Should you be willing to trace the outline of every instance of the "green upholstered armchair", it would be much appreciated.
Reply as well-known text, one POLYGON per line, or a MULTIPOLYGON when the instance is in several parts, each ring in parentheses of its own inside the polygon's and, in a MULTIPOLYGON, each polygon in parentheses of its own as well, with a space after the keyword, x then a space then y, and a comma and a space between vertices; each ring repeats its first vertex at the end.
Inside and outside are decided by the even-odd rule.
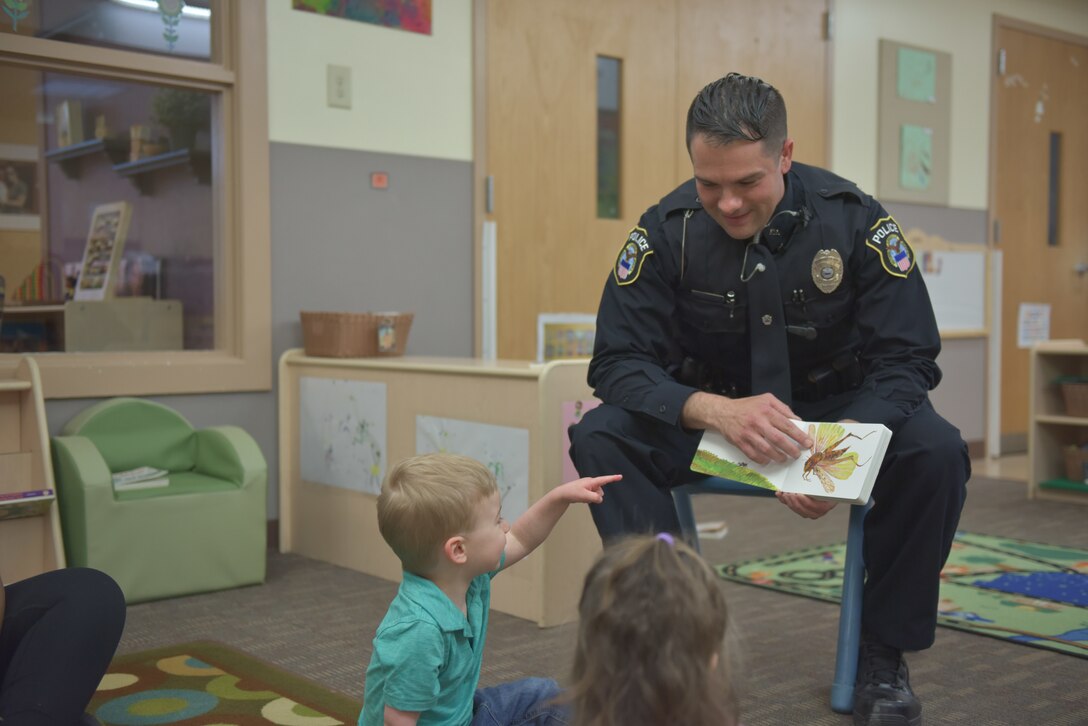
POLYGON ((264 582, 265 577, 267 464, 254 439, 236 426, 218 426, 195 430, 187 420, 167 406, 138 398, 114 398, 91 406, 71 420, 52 442, 56 486, 69 566, 90 566, 107 572, 119 583, 130 603, 264 582), (114 492, 111 474, 144 466, 169 470, 167 487, 114 492))

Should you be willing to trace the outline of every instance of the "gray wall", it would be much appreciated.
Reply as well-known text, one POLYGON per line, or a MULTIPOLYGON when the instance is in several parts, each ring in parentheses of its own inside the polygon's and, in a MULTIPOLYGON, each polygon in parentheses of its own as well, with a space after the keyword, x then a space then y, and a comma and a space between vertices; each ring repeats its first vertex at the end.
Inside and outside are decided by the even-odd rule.
MULTIPOLYGON (((279 356, 289 348, 302 346, 299 310, 354 311, 402 310, 415 313, 406 353, 418 355, 471 356, 473 352, 473 310, 472 163, 275 143, 271 144, 272 365, 275 377, 279 356), (388 172, 391 186, 385 190, 370 189, 370 172, 388 172)), ((230 423, 244 428, 255 438, 269 464, 269 519, 278 518, 278 485, 277 378, 272 392, 145 397, 172 407, 198 427, 230 423)), ((50 432, 55 435, 77 413, 101 399, 47 400, 46 409, 50 432)))
MULTIPOLYGON (((939 413, 959 428, 964 439, 969 442, 983 442, 985 437, 987 348, 988 339, 983 338, 945 339, 937 361, 943 373, 942 381, 930 396, 934 406, 939 413)), ((985 244, 987 239, 987 211, 898 203, 885 203, 885 207, 905 229, 919 228, 932 235, 937 235, 949 241, 985 244)))

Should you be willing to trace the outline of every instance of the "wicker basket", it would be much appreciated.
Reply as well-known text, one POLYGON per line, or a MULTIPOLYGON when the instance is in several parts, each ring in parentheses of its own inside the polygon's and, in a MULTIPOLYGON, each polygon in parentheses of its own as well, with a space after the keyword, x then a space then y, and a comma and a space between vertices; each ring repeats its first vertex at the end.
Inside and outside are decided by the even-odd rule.
POLYGON ((305 352, 308 356, 331 357, 355 357, 396 356, 404 354, 413 314, 395 312, 369 313, 313 312, 300 311, 305 352))
POLYGON ((1063 382, 1061 385, 1065 407, 1066 415, 1077 417, 1088 417, 1088 382, 1063 382))
POLYGON ((1070 445, 1064 448, 1065 460, 1066 478, 1076 482, 1083 482, 1088 484, 1088 445, 1078 447, 1070 445))

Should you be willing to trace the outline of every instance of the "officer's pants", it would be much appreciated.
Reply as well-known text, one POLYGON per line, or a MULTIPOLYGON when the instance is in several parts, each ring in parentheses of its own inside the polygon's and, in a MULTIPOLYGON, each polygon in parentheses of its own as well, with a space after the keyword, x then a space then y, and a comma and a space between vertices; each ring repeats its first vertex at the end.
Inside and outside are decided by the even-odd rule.
MULTIPOLYGON (((867 575, 863 601, 863 630, 881 643, 907 650, 921 650, 933 644, 938 602, 939 574, 949 552, 965 497, 970 464, 966 446, 957 429, 939 416, 927 400, 893 435, 873 491, 874 505, 866 518, 864 554, 867 575)), ((619 473, 625 478, 608 489, 603 504, 590 506, 594 521, 603 540, 626 533, 680 531, 669 488, 702 478, 688 469, 702 432, 682 430, 615 406, 602 405, 584 414, 582 421, 571 429, 571 457, 580 475, 591 476, 619 473)), ((803 403, 793 407, 805 420, 836 420, 833 410, 807 411, 803 403)))

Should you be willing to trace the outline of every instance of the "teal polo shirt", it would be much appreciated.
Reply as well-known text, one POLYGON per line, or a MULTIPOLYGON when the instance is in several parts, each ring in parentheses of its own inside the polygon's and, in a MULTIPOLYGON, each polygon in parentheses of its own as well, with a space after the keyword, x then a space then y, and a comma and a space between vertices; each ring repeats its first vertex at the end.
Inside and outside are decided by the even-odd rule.
POLYGON ((430 724, 455 725, 470 724, 473 716, 473 699, 479 680, 489 614, 491 580, 503 566, 501 561, 498 570, 477 577, 471 582, 466 595, 467 615, 462 613, 439 587, 426 579, 405 571, 397 594, 377 630, 373 643, 373 652, 365 677, 364 706, 358 721, 359 726, 381 726, 384 721, 384 707, 388 705, 403 711, 420 712, 419 726, 430 724))

